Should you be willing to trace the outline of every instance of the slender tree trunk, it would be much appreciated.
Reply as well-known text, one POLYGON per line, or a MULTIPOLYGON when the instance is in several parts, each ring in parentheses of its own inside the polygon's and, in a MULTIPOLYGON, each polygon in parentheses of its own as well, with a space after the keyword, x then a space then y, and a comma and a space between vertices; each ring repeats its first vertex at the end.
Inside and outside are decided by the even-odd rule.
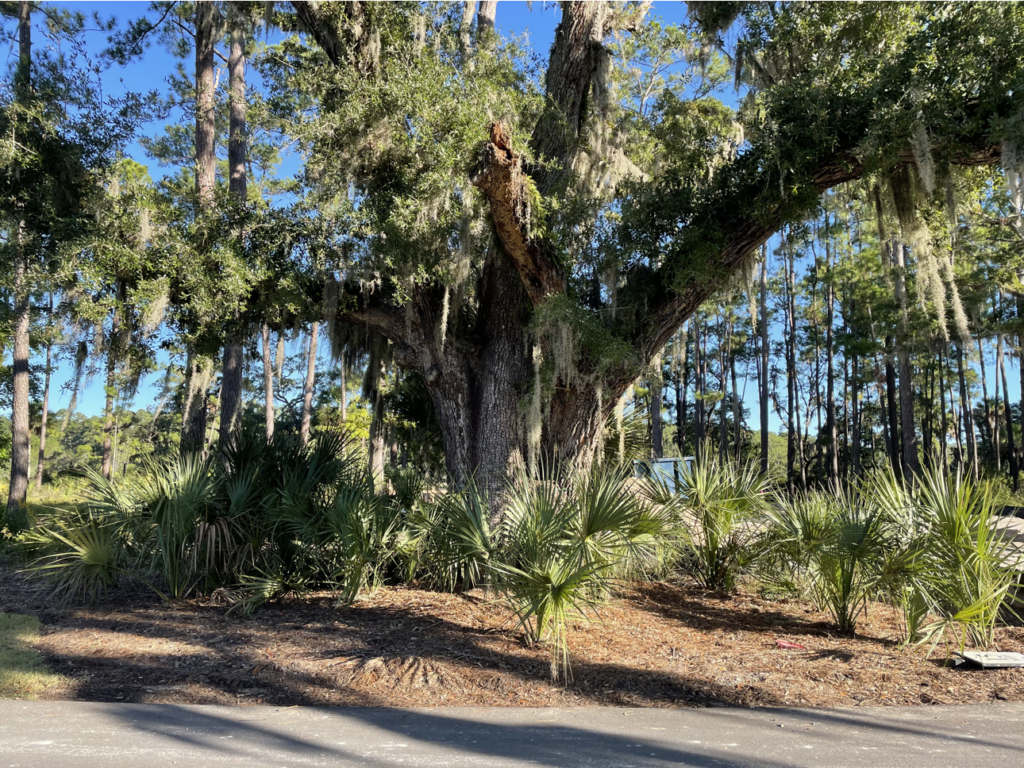
POLYGON ((767 246, 764 246, 761 273, 760 296, 760 369, 759 392, 761 443, 761 473, 767 476, 769 469, 769 438, 768 434, 769 412, 769 357, 767 291, 768 285, 768 261, 767 246))
POLYGON ((689 374, 689 367, 687 357, 688 339, 684 326, 679 335, 679 344, 680 348, 678 354, 682 356, 678 363, 677 387, 676 385, 677 444, 680 457, 685 456, 687 421, 687 393, 689 374))
POLYGON ((792 277, 791 271, 793 257, 791 252, 784 266, 786 277, 786 319, 785 340, 787 391, 787 467, 788 489, 791 494, 795 492, 794 482, 796 463, 797 442, 800 438, 800 431, 797 419, 795 355, 795 325, 792 277))
POLYGON ((312 402, 316 371, 316 361, 318 341, 319 322, 313 322, 310 333, 307 358, 307 370, 304 384, 300 434, 300 439, 303 446, 307 445, 310 439, 312 402))
POLYGON ((115 303, 112 315, 111 329, 107 352, 107 366, 105 386, 105 397, 101 473, 103 477, 110 480, 112 472, 112 455, 114 423, 114 410, 117 387, 116 375, 118 362, 124 350, 121 340, 121 312, 125 297, 123 281, 117 280, 115 288, 115 303))
MULTIPOLYGON (((214 51, 217 13, 217 4, 212 2, 196 3, 195 75, 196 79, 195 147, 195 179, 199 218, 204 218, 214 209, 216 163, 215 140, 215 76, 214 51)), ((207 391, 212 361, 201 355, 190 344, 187 350, 187 392, 183 417, 182 447, 187 450, 204 450, 207 438, 207 391)))
POLYGON ((885 371, 886 385, 886 406, 889 435, 891 439, 889 444, 890 454, 889 458, 893 471, 898 478, 903 477, 901 454, 900 433, 896 392, 896 373, 893 361, 895 353, 894 338, 891 334, 886 337, 885 371))
POLYGON ((384 421, 384 404, 381 383, 385 375, 385 365, 381 360, 379 373, 375 378, 375 385, 370 395, 372 414, 369 432, 369 468, 374 489, 379 492, 383 489, 384 471, 385 428, 384 421))
POLYGON ((343 349, 339 367, 341 397, 340 408, 340 416, 341 424, 344 425, 347 423, 347 384, 346 380, 347 370, 346 352, 343 349))
POLYGON ((661 412, 662 408, 662 389, 663 385, 662 372, 662 358, 660 354, 655 356, 652 366, 653 372, 651 380, 650 404, 652 443, 652 450, 653 458, 659 459, 663 457, 663 432, 661 412))
POLYGON ((216 3, 196 3, 195 69, 196 73, 196 142, 196 190, 201 212, 208 213, 213 209, 216 171, 215 138, 215 42, 218 11, 216 3))
MULTIPOLYGON (((240 252, 244 252, 244 231, 242 225, 242 217, 247 198, 246 156, 247 152, 245 59, 246 21, 237 4, 228 4, 231 24, 231 38, 228 63, 230 99, 228 159, 229 167, 229 189, 238 207, 237 216, 238 221, 235 233, 240 252)), ((222 395, 220 421, 220 442, 222 447, 229 445, 237 428, 242 399, 244 368, 244 331, 242 318, 236 316, 230 323, 224 346, 222 374, 222 395)))
POLYGON ((945 345, 940 352, 939 359, 939 379, 941 422, 940 424, 941 432, 939 443, 939 448, 941 452, 941 464, 944 476, 948 476, 949 472, 948 451, 948 439, 949 431, 946 401, 946 385, 944 369, 945 355, 945 345))
MULTIPOLYGON (((35 487, 38 492, 42 486, 47 434, 48 412, 52 359, 52 339, 48 336, 46 346, 46 364, 44 378, 44 390, 40 426, 40 433, 38 456, 35 478, 35 487)), ((53 296, 51 291, 49 295, 48 319, 52 324, 53 310, 53 296)))
POLYGON ((903 475, 908 480, 919 473, 919 466, 914 415, 912 371, 910 362, 908 315, 905 279, 905 250, 902 244, 896 241, 893 248, 896 262, 896 292, 900 308, 900 337, 897 349, 899 372, 899 392, 901 429, 903 452, 903 475))
POLYGON ((265 396, 265 432, 267 441, 270 442, 273 438, 275 427, 274 389, 273 363, 271 358, 270 335, 270 329, 267 323, 262 323, 261 330, 263 373, 265 396))
MULTIPOLYGON (((30 377, 29 361, 30 351, 30 298, 31 294, 25 225, 21 221, 18 226, 14 282, 14 338, 13 359, 11 471, 7 507, 8 514, 14 514, 27 499, 30 454, 29 411, 30 377)), ((30 98, 31 80, 31 19, 32 3, 23 0, 18 4, 19 58, 15 92, 20 100, 26 101, 30 98)))
POLYGON ((998 451, 996 447, 997 437, 994 437, 994 421, 992 417, 989 399, 987 392, 987 381, 983 342, 979 332, 978 341, 978 349, 983 400, 985 433, 989 448, 989 461, 997 461, 998 451))
POLYGON ((734 450, 735 458, 738 463, 741 459, 742 435, 742 415, 743 411, 738 388, 735 356, 732 345, 732 326, 730 320, 730 332, 729 359, 732 393, 732 404, 734 439, 734 450))
MULTIPOLYGON (((23 245, 20 241, 16 256, 14 292, 15 300, 15 316, 13 362, 12 423, 11 471, 7 508, 8 514, 13 513, 25 502, 27 495, 30 455, 29 391, 30 387, 29 357, 30 353, 30 294, 27 257, 23 245)), ((24 236, 19 231, 19 241, 24 236)))
POLYGON ((695 317, 690 323, 693 329, 694 349, 695 383, 695 453, 698 458, 702 458, 704 454, 706 436, 704 419, 706 408, 704 397, 704 382, 701 325, 699 318, 695 317))
MULTIPOLYGON (((851 356, 851 374, 850 378, 851 398, 851 432, 850 455, 850 473, 853 478, 861 476, 861 448, 862 434, 860 396, 860 383, 859 356, 854 352, 851 356)), ((851 299, 851 314, 853 314, 853 303, 851 299)))
POLYGON ((1003 353, 1003 335, 999 334, 997 338, 997 366, 1000 370, 1001 376, 1003 402, 1006 418, 1008 449, 1008 457, 1013 489, 1015 493, 1019 488, 1019 470, 1018 466, 1012 415, 1008 391, 1006 368, 1003 353))
POLYGON ((725 318, 720 316, 719 353, 720 391, 722 396, 720 404, 719 447, 719 459, 724 464, 728 459, 728 428, 727 409, 729 401, 729 394, 727 384, 727 355, 728 337, 725 318))
POLYGON ((935 468, 935 356, 928 360, 928 365, 925 371, 925 381, 921 388, 921 395, 925 402, 925 418, 922 428, 925 438, 925 465, 930 469, 935 468))
POLYGON ((829 445, 828 466, 827 472, 829 483, 834 487, 838 481, 838 441, 835 411, 835 379, 833 346, 834 346, 833 326, 834 320, 834 287, 831 281, 832 273, 830 262, 829 273, 830 280, 826 287, 826 404, 826 419, 829 445))
POLYGON ((964 423, 964 429, 967 446, 968 459, 972 477, 976 482, 979 478, 979 470, 977 440, 973 411, 966 382, 964 366, 964 357, 962 345, 958 340, 956 350, 961 407, 964 423))

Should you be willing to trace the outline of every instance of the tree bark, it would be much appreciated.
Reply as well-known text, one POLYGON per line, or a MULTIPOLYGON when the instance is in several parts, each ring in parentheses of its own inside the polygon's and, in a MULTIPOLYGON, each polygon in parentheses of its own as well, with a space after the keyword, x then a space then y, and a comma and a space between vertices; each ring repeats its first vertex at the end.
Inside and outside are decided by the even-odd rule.
POLYGON ((14 293, 15 322, 14 333, 13 366, 11 472, 7 508, 9 514, 14 512, 25 502, 27 497, 30 450, 29 396, 30 386, 29 358, 30 352, 30 293, 27 256, 24 241, 23 227, 19 227, 19 248, 16 254, 14 293))
POLYGON ((384 487, 384 456, 385 444, 384 403, 381 385, 386 371, 384 361, 376 361, 380 368, 379 372, 374 378, 374 386, 369 398, 372 409, 372 414, 369 432, 369 466, 371 481, 376 492, 382 492, 384 487))
POLYGON ((948 419, 946 404, 946 399, 945 374, 944 370, 945 362, 945 345, 940 351, 938 364, 941 418, 940 423, 941 433, 939 443, 941 465, 944 476, 948 476, 949 472, 948 453, 948 436, 949 432, 948 419))
POLYGON ((989 459, 998 462, 998 450, 996 446, 999 437, 995 433, 995 427, 991 412, 990 404, 987 392, 987 381, 983 342, 979 331, 978 340, 978 349, 983 400, 985 433, 989 448, 989 459))
POLYGON ((958 340, 956 347, 957 364, 962 416, 964 423, 964 429, 971 474, 976 482, 979 478, 979 472, 977 440, 973 411, 966 382, 964 366, 964 357, 962 345, 958 340))
POLYGON ((270 344, 270 327, 263 322, 261 329, 263 376, 265 395, 265 432, 268 443, 273 439, 275 428, 274 385, 274 372, 270 344))
POLYGON ((107 351, 107 366, 105 385, 105 395, 101 474, 105 478, 110 480, 112 472, 112 460, 114 421, 114 411, 117 388, 116 376, 118 363, 124 350, 121 339, 121 315, 125 289, 123 281, 117 280, 115 287, 114 306, 112 314, 111 328, 107 351))
POLYGON ((213 207, 214 201, 216 165, 215 148, 215 35, 218 12, 216 2, 201 2, 196 4, 195 68, 196 80, 195 144, 196 156, 196 193, 201 213, 208 213, 213 207))
MULTIPOLYGON (((245 56, 246 26, 244 15, 235 5, 228 5, 231 24, 231 38, 228 61, 230 98, 228 163, 229 167, 229 189, 238 207, 236 214, 238 222, 234 233, 239 251, 244 253, 245 235, 242 223, 247 197, 246 157, 247 153, 245 56)), ((223 353, 220 428, 220 443, 222 447, 229 445, 237 428, 242 400, 244 369, 244 359, 242 319, 236 315, 229 324, 223 353)))
POLYGON ((732 325, 730 320, 729 345, 729 360, 732 394, 732 404, 734 439, 734 452, 736 461, 740 462, 741 458, 742 438, 742 420, 743 410, 738 388, 735 355, 732 343, 732 325))
POLYGON ((679 335, 679 348, 676 353, 682 357, 677 364, 678 370, 676 386, 676 425, 677 429, 676 440, 680 457, 685 457, 687 422, 687 392, 689 380, 689 368, 687 352, 689 341, 684 326, 679 335))
MULTIPOLYGON (((44 389, 40 424, 38 456, 35 477, 35 487, 38 492, 42 486, 45 457, 51 372, 52 360, 52 339, 48 336, 46 346, 46 364, 44 378, 44 389)), ((53 309, 53 296, 50 292, 48 318, 52 323, 53 309)))
POLYGON ((690 323, 693 329, 694 349, 695 381, 695 455, 701 459, 704 455, 706 439, 706 401, 704 400, 705 382, 703 363, 701 323, 699 317, 695 317, 690 323))
POLYGON ((303 446, 307 445, 310 439, 312 403, 316 372, 316 361, 318 341, 319 322, 314 321, 311 326, 307 356, 307 369, 304 383, 300 433, 300 439, 303 446))
POLYGON ((895 280, 896 294, 900 309, 899 334, 897 353, 899 373, 899 397, 902 446, 902 467, 904 479, 909 480, 919 473, 919 468, 914 414, 913 386, 909 347, 909 330, 905 275, 906 264, 904 246, 899 241, 894 241, 892 249, 896 268, 895 280))
POLYGON ((728 365, 727 361, 729 341, 726 318, 720 314, 719 321, 719 355, 720 391, 721 395, 720 408, 719 441, 719 455, 721 463, 726 463, 728 459, 728 424, 727 411, 730 401, 727 383, 727 375, 728 365))
MULTIPOLYGON (((196 100, 195 123, 195 177, 197 208, 197 218, 203 219, 212 211, 214 204, 216 165, 215 142, 215 88, 214 39, 218 11, 215 2, 201 2, 196 4, 195 72, 196 100)), ((183 417, 182 447, 186 450, 204 450, 207 436, 207 387, 203 386, 208 380, 209 370, 212 362, 198 352, 190 342, 187 349, 186 378, 187 392, 183 417)))
POLYGON ((786 299, 786 321, 785 337, 787 392, 787 467, 788 489, 791 494, 795 492, 794 484, 796 465, 797 442, 800 438, 799 427, 797 421, 795 354, 795 316, 792 273, 793 267, 793 255, 791 250, 784 264, 786 299))
POLYGON ((769 412, 769 347, 767 294, 768 288, 768 259, 767 246, 762 246, 763 258, 761 269, 760 294, 760 367, 759 390, 761 441, 761 473, 767 476, 769 469, 769 438, 768 434, 769 412))
MULTIPOLYGON (((30 454, 29 415, 30 374, 29 370, 31 293, 25 224, 19 221, 17 235, 18 241, 15 255, 14 296, 14 339, 13 358, 11 470, 7 506, 8 514, 14 514, 27 499, 30 454)), ((22 0, 18 6, 19 58, 16 82, 16 92, 19 100, 28 102, 31 92, 31 19, 32 3, 22 0)))
POLYGON ((834 290, 831 258, 828 235, 826 237, 826 247, 828 251, 829 265, 829 279, 826 287, 826 418, 828 437, 828 459, 827 476, 832 487, 836 487, 838 480, 838 440, 836 424, 835 403, 834 339, 833 331, 834 315, 834 290))
POLYGON ((650 406, 652 441, 652 456, 656 459, 662 458, 664 453, 663 444, 663 433, 661 413, 663 401, 662 390, 663 385, 662 372, 662 360, 661 355, 657 355, 652 363, 653 373, 651 379, 650 406))
POLYGON ((886 384, 886 408, 887 412, 890 438, 890 464, 897 477, 902 477, 902 454, 897 399, 896 371, 893 361, 896 353, 894 337, 890 334, 886 336, 885 372, 886 384))

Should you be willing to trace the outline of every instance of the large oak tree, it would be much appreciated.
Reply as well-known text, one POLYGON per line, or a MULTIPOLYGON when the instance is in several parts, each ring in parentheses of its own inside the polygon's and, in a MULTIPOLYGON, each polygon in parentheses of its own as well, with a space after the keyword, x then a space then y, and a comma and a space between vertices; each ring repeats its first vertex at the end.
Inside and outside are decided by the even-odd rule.
POLYGON ((623 43, 650 31, 646 4, 565 3, 544 73, 535 77, 516 40, 497 36, 492 3, 477 17, 453 7, 433 11, 414 5, 293 2, 297 28, 314 41, 319 53, 294 40, 280 46, 291 66, 276 70, 282 82, 318 94, 318 108, 299 132, 310 154, 308 173, 323 189, 358 200, 338 241, 344 290, 335 321, 371 328, 391 340, 398 364, 421 375, 435 406, 451 474, 460 482, 474 474, 493 488, 517 461, 594 459, 602 431, 617 402, 699 305, 749 262, 774 233, 814 211, 824 190, 867 176, 887 178, 905 166, 918 178, 942 179, 953 165, 995 164, 1020 135, 1024 9, 1013 4, 692 3, 693 30, 675 30, 686 76, 645 91, 654 108, 639 108, 630 81, 652 51, 623 43), (731 110, 701 85, 721 63, 727 51, 743 96, 738 110, 731 110))

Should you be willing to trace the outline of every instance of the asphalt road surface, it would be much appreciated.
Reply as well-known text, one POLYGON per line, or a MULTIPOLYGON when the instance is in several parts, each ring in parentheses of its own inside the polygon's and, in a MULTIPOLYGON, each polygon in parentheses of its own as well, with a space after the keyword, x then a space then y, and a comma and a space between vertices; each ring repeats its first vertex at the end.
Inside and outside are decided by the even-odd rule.
POLYGON ((838 710, 756 709, 629 709, 607 708, 541 709, 342 709, 115 704, 60 701, 0 701, 0 768, 80 768, 243 766, 247 767, 342 766, 488 767, 553 766, 560 768, 650 766, 747 766, 787 768, 1014 768, 1024 765, 1024 704, 999 704, 956 707, 870 708, 838 710))

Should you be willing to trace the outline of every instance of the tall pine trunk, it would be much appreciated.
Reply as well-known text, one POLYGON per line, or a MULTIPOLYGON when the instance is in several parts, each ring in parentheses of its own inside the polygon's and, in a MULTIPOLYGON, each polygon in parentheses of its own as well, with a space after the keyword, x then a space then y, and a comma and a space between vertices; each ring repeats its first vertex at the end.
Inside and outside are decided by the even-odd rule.
POLYGON ((107 348, 107 365, 105 385, 105 394, 101 473, 103 477, 110 480, 112 472, 113 435, 115 427, 114 412, 117 389, 117 365, 124 350, 121 341, 121 314, 124 297, 124 283, 118 280, 115 286, 115 303, 112 315, 110 336, 107 348))
POLYGON ((704 387, 703 358, 701 346, 702 339, 700 319, 695 316, 691 323, 693 330, 694 348, 695 384, 695 452, 698 458, 703 457, 706 437, 705 432, 705 421, 706 403, 704 399, 704 387))
POLYGON ((895 343, 894 338, 891 334, 886 336, 885 373, 885 396, 888 431, 890 436, 889 449, 889 462, 896 477, 903 477, 902 468, 900 436, 896 390, 896 373, 893 361, 895 354, 895 343))
POLYGON ((939 360, 939 380, 940 400, 941 418, 940 425, 941 433, 939 443, 939 448, 941 452, 941 464, 944 475, 948 476, 949 470, 948 455, 948 439, 949 429, 946 402, 946 382, 944 369, 945 365, 945 345, 940 349, 939 360))
POLYGON ((896 271, 896 294, 899 304, 900 314, 897 353, 899 372, 899 397, 902 446, 902 466, 904 478, 909 480, 920 472, 919 466, 914 416, 913 385, 909 345, 909 328, 905 273, 906 267, 905 250, 901 242, 894 241, 893 246, 896 271))
POLYGON ((956 353, 962 417, 964 424, 965 439, 967 444, 967 460, 970 464, 970 474, 976 482, 979 478, 979 471, 977 437, 972 407, 969 395, 965 375, 963 345, 958 341, 956 345, 956 353))
MULTIPOLYGON (((195 177, 198 218, 204 219, 213 211, 214 203, 216 164, 215 139, 215 77, 214 50, 218 12, 216 2, 196 2, 195 71, 196 87, 195 134, 195 177)), ((197 351, 190 344, 187 349, 185 410, 183 414, 182 446, 187 450, 204 450, 207 436, 207 391, 212 361, 197 351)))
POLYGON ((307 367, 303 393, 303 402, 301 416, 300 439, 303 446, 308 444, 311 432, 311 422, 312 402, 316 372, 316 362, 318 342, 319 322, 313 322, 311 326, 307 357, 307 367))
MULTIPOLYGON (((834 343, 833 327, 834 319, 834 287, 832 283, 832 266, 830 260, 829 267, 829 280, 826 286, 826 406, 826 427, 828 435, 828 459, 827 476, 830 484, 834 487, 838 480, 838 443, 835 408, 835 398, 834 343)), ((826 249, 829 242, 826 238, 826 249)))
MULTIPOLYGON (((238 207, 238 223, 234 234, 238 242, 239 251, 244 252, 244 233, 241 221, 247 199, 246 148, 246 93, 245 66, 246 21, 237 4, 228 4, 231 24, 231 38, 228 63, 230 100, 228 161, 229 167, 229 189, 238 207)), ((230 324, 225 341, 222 371, 222 392, 220 422, 220 442, 222 447, 229 444, 237 427, 242 398, 244 367, 244 337, 243 318, 236 317, 230 324)))
POLYGON ((979 331, 978 342, 978 349, 983 401, 985 435, 989 448, 989 460, 996 461, 998 452, 996 446, 997 439, 994 435, 994 421, 992 417, 987 387, 987 380, 983 342, 979 331))
MULTIPOLYGON (((17 236, 18 240, 15 256, 14 295, 14 339, 13 358, 11 470, 7 506, 8 514, 14 514, 27 499, 30 454, 29 415, 30 375, 29 363, 30 349, 30 295, 27 233, 24 222, 19 222, 17 236)), ((31 87, 31 19, 32 3, 22 0, 18 6, 19 59, 16 81, 16 95, 19 100, 28 101, 31 87)))
POLYGON ((761 473, 767 476, 769 469, 769 439, 768 434, 769 412, 769 367, 768 317, 767 298, 768 276, 768 262, 767 247, 763 247, 763 259, 761 271, 760 298, 760 367, 759 392, 761 443, 761 473))
POLYGON ((267 323, 262 323, 261 330, 263 377, 265 394, 265 432, 267 441, 270 442, 273 438, 275 427, 274 388, 274 373, 270 342, 270 329, 267 323))

